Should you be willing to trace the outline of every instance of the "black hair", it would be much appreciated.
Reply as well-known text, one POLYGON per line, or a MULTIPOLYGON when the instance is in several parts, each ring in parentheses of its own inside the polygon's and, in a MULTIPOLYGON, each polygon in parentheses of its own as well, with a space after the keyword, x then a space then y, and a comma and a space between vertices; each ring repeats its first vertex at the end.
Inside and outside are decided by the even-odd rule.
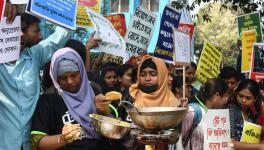
POLYGON ((211 78, 213 79, 209 79, 200 89, 197 94, 197 96, 199 99, 200 100, 204 103, 205 103, 205 101, 210 99, 218 92, 220 96, 222 96, 228 92, 228 86, 223 80, 216 78, 211 78))
POLYGON ((175 95, 176 89, 177 88, 182 88, 183 84, 183 77, 181 76, 176 76, 178 77, 173 77, 172 87, 172 91, 175 95))
POLYGON ((259 82, 259 86, 260 90, 264 90, 264 79, 261 79, 259 82))
POLYGON ((132 69, 132 73, 133 71, 133 66, 129 64, 124 64, 122 65, 121 65, 118 69, 117 73, 118 77, 122 77, 125 73, 127 70, 132 69))
POLYGON ((115 68, 119 66, 117 63, 113 62, 108 62, 102 65, 102 67, 103 69, 108 67, 111 66, 109 67, 114 67, 115 68))
POLYGON ((156 70, 157 70, 157 66, 156 65, 152 60, 153 59, 147 59, 141 64, 140 71, 140 72, 146 68, 148 68, 148 67, 153 69, 156 70))
POLYGON ((35 23, 39 23, 40 21, 40 19, 32 15, 26 13, 22 13, 24 14, 21 14, 21 22, 23 22, 25 26, 24 27, 23 25, 21 30, 24 32, 27 31, 28 27, 32 24, 35 23))
POLYGON ((191 68, 194 68, 196 70, 197 69, 197 65, 193 62, 191 62, 191 65, 187 66, 186 66, 185 70, 187 70, 191 68))
POLYGON ((104 94, 110 91, 119 91, 119 87, 117 85, 113 87, 109 87, 106 82, 104 78, 107 72, 114 71, 116 74, 117 76, 117 72, 115 67, 113 66, 107 66, 103 68, 102 67, 101 74, 100 78, 99 83, 102 88, 102 93, 104 94))
POLYGON ((237 94, 241 91, 245 89, 248 89, 255 98, 256 102, 254 102, 255 110, 256 108, 256 113, 254 114, 253 115, 254 118, 258 118, 259 117, 261 113, 261 109, 262 97, 261 95, 259 86, 257 82, 253 80, 249 79, 244 79, 246 80, 242 80, 238 85, 235 91, 233 97, 232 95, 233 101, 237 106, 238 104, 236 98, 237 98, 237 94))
MULTIPOLYGON (((176 92, 176 88, 182 88, 183 86, 183 76, 178 76, 174 77, 173 75, 172 89, 172 92, 175 93, 176 92)), ((185 83, 191 83, 191 82, 187 77, 185 80, 185 83)))
POLYGON ((218 75, 220 79, 229 79, 233 77, 238 81, 240 80, 240 76, 236 69, 230 66, 225 66, 225 67, 221 69, 220 74, 218 75))
POLYGON ((85 45, 81 42, 77 40, 71 39, 67 41, 65 45, 65 47, 69 47, 75 50, 81 57, 84 63, 85 63, 86 57, 86 49, 85 45))
POLYGON ((113 66, 107 66, 103 68, 101 72, 101 77, 104 78, 104 76, 105 76, 107 72, 113 71, 117 74, 116 68, 113 66))

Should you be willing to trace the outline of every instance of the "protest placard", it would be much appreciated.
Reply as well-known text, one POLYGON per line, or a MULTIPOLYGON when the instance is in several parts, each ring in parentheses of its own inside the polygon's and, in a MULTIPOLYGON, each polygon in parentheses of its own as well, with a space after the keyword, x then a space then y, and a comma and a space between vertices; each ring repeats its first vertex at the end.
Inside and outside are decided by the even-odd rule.
POLYGON ((124 14, 113 14, 115 15, 110 15, 105 17, 111 22, 114 27, 119 33, 120 35, 124 37, 126 33, 126 25, 125 18, 124 14))
POLYGON ((1 21, 4 13, 5 5, 5 0, 0 0, 0 23, 1 21))
POLYGON ((174 42, 175 60, 175 64, 177 65, 181 65, 185 66, 190 65, 191 56, 190 47, 190 37, 188 33, 180 31, 180 30, 175 29, 173 30, 174 42))
POLYGON ((257 35, 255 30, 250 30, 248 31, 243 31, 242 34, 242 53, 241 68, 241 72, 250 72, 251 68, 251 62, 252 52, 253 44, 256 43, 256 37, 257 35))
POLYGON ((140 6, 139 6, 134 13, 131 20, 127 31, 124 38, 126 43, 126 49, 129 54, 136 56, 146 53, 147 53, 147 49, 149 44, 152 37, 152 36, 156 22, 156 15, 150 11, 140 6))
POLYGON ((258 82, 263 79, 264 79, 264 43, 256 43, 254 44, 253 44, 252 61, 252 68, 250 74, 250 79, 254 80, 258 82))
POLYGON ((205 83, 208 79, 217 77, 220 72, 220 65, 222 58, 222 52, 214 47, 214 46, 206 42, 205 42, 199 61, 195 75, 197 79, 198 80, 202 83, 205 83))
POLYGON ((40 0, 29 0, 28 4, 27 5, 26 12, 43 18, 47 20, 67 28, 74 30, 76 29, 76 15, 77 1, 73 0, 44 0, 46 1, 40 0))
POLYGON ((248 143, 259 144, 260 142, 260 140, 262 128, 261 126, 250 122, 244 121, 244 124, 242 134, 240 141, 241 142, 248 143))
POLYGON ((123 60, 124 62, 128 60, 129 58, 129 56, 127 52, 126 53, 125 43, 124 39, 122 37, 115 29, 112 25, 111 22, 104 17, 90 9, 86 9, 87 13, 92 21, 94 25, 94 29, 96 32, 95 36, 101 39, 103 41, 98 44, 98 50, 103 52, 117 56, 123 57, 123 60))
POLYGON ((154 56, 163 59, 168 62, 173 63, 174 63, 174 57, 173 59, 174 54, 173 41, 173 28, 178 28, 179 23, 181 15, 178 11, 169 5, 168 5, 164 8, 161 20, 159 35, 156 47, 154 52, 154 56))
POLYGON ((28 4, 26 3, 30 0, 10 0, 12 4, 28 4))
POLYGON ((92 9, 95 12, 100 14, 101 2, 101 0, 78 0, 77 14, 76 18, 77 22, 77 26, 80 27, 86 28, 89 27, 93 27, 93 25, 89 17, 86 12, 86 8, 92 9))
POLYGON ((257 33, 257 37, 256 41, 259 43, 263 41, 262 35, 262 31, 260 21, 260 14, 259 12, 255 12, 253 13, 242 15, 237 17, 238 23, 238 30, 239 36, 241 41, 242 37, 242 32, 244 31, 251 30, 255 30, 257 33))
POLYGON ((3 17, 2 19, 0 31, 0 63, 3 63, 13 61, 18 59, 20 52, 20 43, 21 25, 21 21, 20 16, 17 16, 12 24, 6 24, 6 17, 3 17))
POLYGON ((121 57, 109 54, 107 54, 105 53, 103 57, 102 63, 105 64, 106 63, 113 62, 117 64, 123 64, 123 58, 121 57))
POLYGON ((178 30, 183 31, 188 33, 190 37, 190 39, 191 41, 193 36, 194 30, 194 24, 182 24, 180 23, 178 27, 178 30))
POLYGON ((229 110, 227 109, 209 109, 205 116, 205 121, 204 119, 205 124, 204 143, 204 150, 231 150, 230 146, 229 148, 229 143, 231 139, 230 125, 229 110))

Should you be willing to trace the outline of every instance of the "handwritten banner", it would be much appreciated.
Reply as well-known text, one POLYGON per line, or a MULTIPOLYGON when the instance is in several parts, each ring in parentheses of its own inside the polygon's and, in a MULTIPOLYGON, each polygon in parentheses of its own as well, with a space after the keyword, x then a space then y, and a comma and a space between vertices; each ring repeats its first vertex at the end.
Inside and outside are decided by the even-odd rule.
POLYGON ((164 8, 161 20, 160 30, 158 39, 156 47, 154 52, 154 56, 158 57, 165 60, 166 61, 173 63, 174 61, 173 55, 174 51, 173 44, 173 28, 178 28, 179 23, 181 15, 177 10, 172 7, 168 5, 164 8))
POLYGON ((5 5, 5 0, 0 0, 0 23, 1 21, 4 13, 5 5))
POLYGON ((153 34, 154 29, 156 21, 156 15, 148 10, 144 8, 139 6, 136 10, 132 18, 125 36, 124 38, 126 42, 126 49, 129 54, 136 56, 146 53, 147 53, 147 49, 153 34))
POLYGON ((115 15, 110 15, 105 17, 111 22, 114 27, 119 33, 122 37, 124 37, 126 33, 126 25, 125 18, 124 14, 113 14, 115 15))
POLYGON ((102 63, 106 64, 105 63, 113 62, 117 64, 123 64, 123 58, 118 56, 110 55, 112 54, 104 54, 102 62, 102 63))
POLYGON ((186 65, 184 66, 190 65, 191 56, 190 47, 190 35, 189 37, 188 33, 180 31, 176 29, 173 30, 174 40, 174 45, 175 57, 175 61, 177 65, 186 65))
POLYGON ((238 31, 240 39, 242 38, 242 33, 243 31, 254 30, 257 32, 257 37, 256 41, 259 43, 263 41, 262 35, 262 31, 260 21, 261 23, 260 18, 260 13, 258 12, 254 12, 256 13, 252 13, 243 15, 237 17, 238 23, 238 31))
POLYGON ((256 144, 260 143, 260 139, 262 127, 256 124, 245 121, 244 120, 244 125, 241 138, 240 141, 240 142, 251 143, 256 144))
POLYGON ((251 62, 252 52, 253 44, 256 43, 256 37, 257 35, 255 30, 251 30, 249 31, 243 31, 242 34, 242 53, 241 68, 241 72, 250 72, 251 68, 251 62))
POLYGON ((204 45, 199 61, 195 75, 197 79, 198 80, 202 83, 205 83, 208 79, 217 77, 220 72, 220 65, 222 58, 222 52, 214 47, 214 46, 206 42, 204 45))
POLYGON ((209 109, 205 116, 205 123, 204 146, 204 150, 229 150, 230 148, 228 143, 229 143, 231 139, 230 130, 230 125, 229 110, 227 109, 209 109))
POLYGON ((128 60, 129 58, 129 56, 127 52, 126 53, 125 42, 122 37, 115 29, 112 25, 111 22, 104 17, 90 9, 86 9, 87 13, 92 21, 94 25, 94 30, 96 31, 96 35, 95 36, 100 38, 103 41, 98 44, 98 48, 97 49, 103 52, 117 56, 123 57, 123 60, 124 62, 128 60))
POLYGON ((190 39, 191 41, 193 36, 194 30, 194 25, 192 24, 180 24, 179 23, 178 30, 186 32, 189 34, 190 39))
POLYGON ((18 59, 20 52, 20 43, 21 25, 21 21, 20 16, 17 16, 12 24, 6 24, 6 19, 8 18, 4 17, 2 18, 0 34, 0 63, 3 63, 13 61, 17 59, 18 59))
POLYGON ((29 0, 27 7, 27 11, 28 13, 36 15, 46 19, 52 22, 67 28, 74 30, 76 29, 76 13, 77 1, 75 0, 29 0))
POLYGON ((256 43, 254 44, 253 44, 252 65, 252 67, 250 75, 250 79, 254 80, 258 82, 263 79, 264 79, 264 43, 256 43))
POLYGON ((100 6, 101 1, 99 0, 78 0, 77 14, 76 18, 77 22, 76 21, 77 27, 81 27, 85 28, 89 27, 93 27, 93 25, 89 17, 86 12, 86 8, 90 8, 91 9, 95 12, 100 14, 100 6))

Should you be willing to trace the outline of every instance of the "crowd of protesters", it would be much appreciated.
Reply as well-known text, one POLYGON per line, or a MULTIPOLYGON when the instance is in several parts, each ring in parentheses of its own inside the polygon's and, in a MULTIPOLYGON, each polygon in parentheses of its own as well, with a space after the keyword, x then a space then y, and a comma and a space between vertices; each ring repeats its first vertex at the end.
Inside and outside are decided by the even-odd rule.
MULTIPOLYGON (((174 66, 166 63, 160 59, 146 54, 136 57, 131 57, 129 61, 124 64, 108 63, 102 63, 103 53, 98 55, 92 62, 90 50, 97 47, 101 40, 94 38, 94 33, 84 46, 80 41, 70 39, 71 32, 60 27, 56 28, 55 32, 42 41, 39 24, 40 20, 28 14, 21 14, 21 50, 19 58, 15 61, 0 64, 0 146, 0 150, 27 150, 31 149, 46 150, 56 149, 65 150, 84 150, 138 149, 137 144, 128 137, 122 140, 112 140, 101 137, 93 128, 89 114, 96 113, 108 116, 114 116, 126 121, 131 122, 126 110, 115 102, 108 101, 104 95, 108 92, 115 91, 122 93, 122 99, 133 103, 137 108, 148 107, 189 107, 189 111, 182 121, 181 129, 182 149, 202 150, 204 141, 203 118, 207 110, 225 108, 230 110, 231 143, 234 148, 244 150, 255 149, 264 150, 264 144, 251 144, 240 142, 243 126, 245 121, 264 126, 263 102, 264 80, 258 83, 249 79, 242 79, 240 73, 234 68, 230 66, 223 67, 218 77, 209 80, 198 89, 193 86, 195 79, 196 64, 192 62, 185 70, 185 85, 183 81, 182 70, 175 70, 174 66), (192 103, 197 104, 202 113, 202 120, 196 127, 191 129, 195 113, 192 103), (44 78, 40 80, 40 68, 44 68, 44 78), (44 94, 40 94, 40 88, 44 89, 44 94), (76 134, 80 135, 79 139, 74 138, 76 134), (182 97, 184 92, 186 98, 182 97)), ((13 5, 7 5, 9 18, 12 22, 15 9, 13 5)))

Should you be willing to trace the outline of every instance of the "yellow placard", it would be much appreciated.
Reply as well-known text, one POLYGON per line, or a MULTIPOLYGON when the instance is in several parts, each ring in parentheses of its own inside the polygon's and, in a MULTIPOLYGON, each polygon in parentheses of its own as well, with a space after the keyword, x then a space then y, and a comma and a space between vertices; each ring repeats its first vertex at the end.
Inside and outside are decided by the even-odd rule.
POLYGON ((93 24, 88 15, 86 12, 86 8, 87 8, 91 9, 97 13, 100 13, 100 0, 88 0, 90 1, 84 0, 78 0, 77 14, 76 19, 76 23, 78 27, 93 27, 93 24))
POLYGON ((197 80, 201 82, 201 83, 205 83, 208 79, 217 77, 220 71, 220 65, 222 58, 222 52, 214 47, 214 46, 206 42, 205 42, 198 64, 196 73, 195 73, 197 80))
POLYGON ((253 44, 256 43, 257 34, 255 30, 251 30, 247 31, 243 31, 242 34, 242 53, 241 68, 241 72, 250 72, 251 66, 251 62, 252 52, 253 44))
POLYGON ((245 121, 244 122, 243 132, 241 137, 240 142, 251 143, 256 144, 260 143, 260 139, 262 127, 256 124, 245 121))

